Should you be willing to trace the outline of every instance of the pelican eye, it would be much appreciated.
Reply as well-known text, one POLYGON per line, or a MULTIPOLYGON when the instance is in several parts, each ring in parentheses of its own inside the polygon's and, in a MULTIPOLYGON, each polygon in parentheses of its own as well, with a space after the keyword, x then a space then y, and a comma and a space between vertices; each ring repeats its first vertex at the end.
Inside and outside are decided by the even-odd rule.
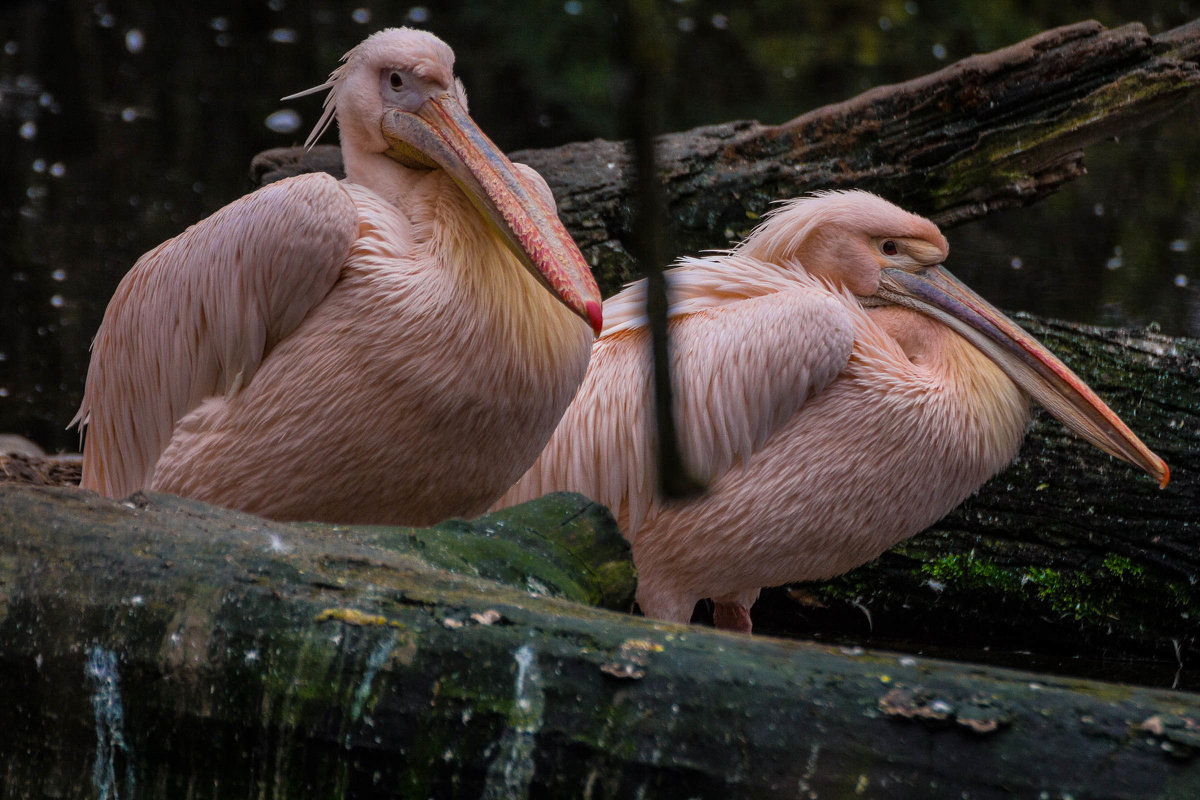
POLYGON ((403 77, 397 72, 391 72, 389 78, 390 85, 392 89, 397 90, 401 89, 404 85, 403 77))
POLYGON ((894 256, 898 254, 899 250, 897 244, 892 240, 885 240, 881 245, 881 251, 888 256, 894 256))

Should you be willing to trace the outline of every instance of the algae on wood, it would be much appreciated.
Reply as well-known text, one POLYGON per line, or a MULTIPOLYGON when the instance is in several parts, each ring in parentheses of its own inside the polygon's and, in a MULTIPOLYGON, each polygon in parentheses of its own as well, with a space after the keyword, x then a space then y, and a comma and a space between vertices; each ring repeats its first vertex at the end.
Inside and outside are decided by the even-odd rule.
MULTIPOLYGON (((157 495, 112 502, 74 489, 0 485, 0 686, 0 773, 4 797, 460 797, 725 798, 779 796, 996 797, 1037 796, 1195 797, 1200 790, 1200 697, 745 636, 642 620, 530 591, 528 577, 548 586, 561 565, 541 560, 499 582, 437 569, 417 556, 431 549, 378 529, 329 529, 283 524, 157 495)), ((457 529, 487 539, 494 520, 457 529)), ((586 500, 558 497, 560 508, 587 508, 586 500)), ((600 562, 618 563, 616 552, 602 545, 600 562)))

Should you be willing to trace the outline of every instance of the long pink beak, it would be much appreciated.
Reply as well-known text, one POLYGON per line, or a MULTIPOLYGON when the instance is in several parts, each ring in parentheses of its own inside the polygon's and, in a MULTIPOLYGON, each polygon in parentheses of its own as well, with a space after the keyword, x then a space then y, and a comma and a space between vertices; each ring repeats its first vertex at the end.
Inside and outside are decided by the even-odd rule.
POLYGON ((1066 426, 1103 451, 1143 469, 1165 487, 1169 481, 1169 469, 1074 372, 1036 340, 994 307, 955 278, 939 264, 910 272, 893 268, 883 269, 878 296, 890 302, 909 307, 942 321, 964 336, 997 364, 1009 377, 1066 426))
POLYGON ((442 167, 457 183, 480 211, 492 222, 514 254, 537 279, 570 309, 587 321, 597 336, 602 328, 601 298, 597 285, 583 257, 551 206, 525 183, 506 156, 483 133, 451 94, 444 93, 428 98, 414 114, 396 109, 386 112, 381 128, 392 147, 391 156, 411 166, 442 167))

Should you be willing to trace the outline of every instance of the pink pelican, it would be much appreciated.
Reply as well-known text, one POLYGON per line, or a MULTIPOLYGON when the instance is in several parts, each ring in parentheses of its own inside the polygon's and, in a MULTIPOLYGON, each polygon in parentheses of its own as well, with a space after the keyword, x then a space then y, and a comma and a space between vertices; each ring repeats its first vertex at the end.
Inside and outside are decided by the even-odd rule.
POLYGON ((849 191, 795 199, 775 210, 746 240, 724 255, 681 259, 668 274, 676 419, 685 463, 710 489, 698 499, 667 504, 657 500, 644 282, 634 283, 604 303, 605 324, 583 386, 540 458, 500 502, 502 506, 555 490, 579 491, 611 507, 630 540, 639 574, 638 603, 646 616, 688 622, 698 599, 713 598, 716 625, 749 632, 751 606, 763 586, 832 577, 860 565, 935 522, 1014 458, 1030 418, 1030 397, 1098 448, 1142 468, 1166 486, 1169 470, 1063 362, 942 268, 949 246, 935 224, 866 192, 849 191))
POLYGON ((302 94, 330 90, 309 145, 337 118, 347 179, 313 173, 278 182, 242 197, 141 257, 117 288, 93 345, 84 398, 76 419, 86 430, 82 486, 115 497, 148 487, 277 518, 346 522, 423 524, 484 511, 536 458, 585 375, 593 333, 600 328, 600 296, 588 267, 559 220, 547 184, 530 168, 511 163, 469 118, 463 85, 453 77, 453 50, 428 32, 389 28, 352 48, 326 83, 302 94))

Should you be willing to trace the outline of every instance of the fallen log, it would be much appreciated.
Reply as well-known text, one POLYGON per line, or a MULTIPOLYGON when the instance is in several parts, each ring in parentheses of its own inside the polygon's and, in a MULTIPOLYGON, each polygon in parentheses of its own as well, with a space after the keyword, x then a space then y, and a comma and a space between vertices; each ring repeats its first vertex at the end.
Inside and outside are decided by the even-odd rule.
MULTIPOLYGON (((1109 30, 1093 21, 1053 29, 1001 50, 964 59, 937 72, 899 84, 878 87, 845 102, 819 108, 778 126, 739 120, 659 137, 657 161, 667 194, 669 229, 665 235, 674 253, 694 253, 742 238, 773 201, 815 190, 853 187, 874 191, 947 227, 997 210, 1030 204, 1084 173, 1083 147, 1152 124, 1195 98, 1200 81, 1200 20, 1152 37, 1140 23, 1109 30)), ((562 219, 590 262, 604 293, 610 293, 638 274, 630 254, 632 214, 629 195, 630 158, 625 143, 597 140, 547 149, 514 151, 512 158, 535 167, 551 184, 562 219)), ((271 149, 254 157, 250 177, 256 185, 307 171, 324 170, 343 176, 337 147, 271 149)))
MULTIPOLYGON (((535 559, 490 581, 471 562, 448 572, 421 542, 429 532, 385 528, 333 529, 278 523, 156 494, 114 502, 79 490, 0 484, 0 686, 0 773, 4 797, 457 797, 726 798, 773 796, 1002 797, 1195 797, 1200 790, 1200 698, 1190 694, 1098 683, 660 624, 555 597, 558 572, 585 575, 577 544, 566 558, 535 559)), ((617 570, 611 521, 592 516, 587 500, 555 496, 559 528, 588 517, 582 538, 617 570)), ((513 524, 497 515, 472 523, 453 523, 454 534, 489 542, 497 526, 513 524)), ((562 551, 547 535, 545 552, 562 551)), ((512 513, 538 515, 535 504, 512 513)))

